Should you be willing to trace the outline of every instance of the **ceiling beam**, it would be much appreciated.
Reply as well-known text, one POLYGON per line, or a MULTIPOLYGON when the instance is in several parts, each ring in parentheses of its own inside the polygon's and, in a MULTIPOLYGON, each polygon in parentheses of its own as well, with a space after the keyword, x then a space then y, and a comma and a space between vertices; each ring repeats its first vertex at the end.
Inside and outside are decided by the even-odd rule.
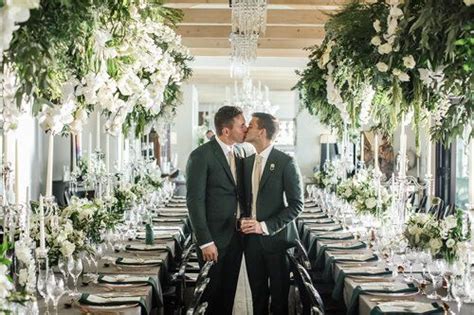
MULTIPOLYGON (((298 39, 300 38, 288 39, 262 38, 259 40, 258 47, 261 49, 301 49, 312 46, 316 45, 320 45, 323 39, 298 39)), ((199 38, 183 37, 182 41, 184 45, 190 48, 230 48, 230 43, 228 38, 199 38)))
MULTIPOLYGON (((308 51, 300 49, 283 49, 257 49, 257 57, 308 57, 308 51)), ((194 48, 190 48, 191 53, 195 56, 230 56, 230 48, 194 48)))
MULTIPOLYGON (((310 9, 333 10, 338 10, 344 5, 350 2, 352 0, 268 0, 268 4, 267 6, 268 10, 295 9, 310 9)), ((191 8, 224 9, 229 8, 229 0, 171 0, 165 4, 165 6, 182 9, 191 8)))
MULTIPOLYGON (((287 39, 298 38, 315 39, 324 38, 325 33, 323 27, 298 27, 276 26, 271 26, 266 29, 265 34, 260 38, 289 38, 287 39)), ((182 37, 191 37, 224 38, 228 37, 231 31, 231 26, 190 26, 180 25, 177 31, 182 37)))
MULTIPOLYGON (((282 25, 307 26, 323 26, 325 22, 330 18, 329 14, 336 12, 332 11, 312 10, 273 10, 267 12, 267 26, 282 25)), ((227 25, 231 25, 231 11, 228 9, 183 9, 184 19, 179 25, 202 25, 209 24, 216 25, 220 24, 227 25)))

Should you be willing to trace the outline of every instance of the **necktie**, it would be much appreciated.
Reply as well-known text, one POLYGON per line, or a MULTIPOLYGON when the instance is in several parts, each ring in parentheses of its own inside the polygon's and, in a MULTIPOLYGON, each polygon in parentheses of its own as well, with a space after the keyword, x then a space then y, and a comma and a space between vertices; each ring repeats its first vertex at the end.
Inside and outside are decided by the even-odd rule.
POLYGON ((229 151, 228 154, 228 159, 232 175, 234 179, 235 183, 237 183, 237 177, 236 168, 235 157, 233 151, 229 151))
MULTIPOLYGON (((233 152, 232 150, 228 152, 228 159, 232 175, 236 184, 237 184, 237 173, 236 168, 235 157, 233 152)), ((237 217, 239 217, 241 212, 240 209, 240 205, 238 201, 237 208, 237 217)))
POLYGON ((252 174, 252 217, 256 219, 256 210, 257 212, 256 205, 257 199, 262 170, 262 156, 260 155, 256 155, 254 166, 252 174))

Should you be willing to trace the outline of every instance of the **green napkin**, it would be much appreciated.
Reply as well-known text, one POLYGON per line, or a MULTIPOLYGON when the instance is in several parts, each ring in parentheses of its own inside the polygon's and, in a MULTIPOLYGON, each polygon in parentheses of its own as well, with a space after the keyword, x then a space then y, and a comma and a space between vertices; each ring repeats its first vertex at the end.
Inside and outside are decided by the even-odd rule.
POLYGON ((362 242, 359 241, 349 246, 336 246, 332 244, 325 244, 321 246, 319 251, 317 254, 315 261, 315 266, 320 269, 324 268, 324 262, 325 264, 324 255, 327 249, 351 250, 366 248, 366 244, 362 242))
POLYGON ((163 264, 163 260, 161 259, 153 259, 133 258, 128 258, 121 257, 117 258, 115 263, 118 265, 138 266, 159 265, 163 264))
POLYGON ((139 304, 141 308, 141 315, 147 315, 148 311, 146 305, 146 303, 143 297, 126 297, 122 296, 112 297, 101 297, 100 294, 96 295, 87 293, 83 293, 78 301, 80 304, 98 306, 115 306, 128 305, 139 304))
POLYGON ((163 306, 163 297, 161 291, 161 287, 153 277, 143 276, 116 275, 100 275, 98 279, 98 283, 105 283, 118 285, 125 284, 148 284, 152 286, 153 294, 153 304, 160 307, 163 306))
POLYGON ((172 255, 172 251, 170 247, 166 245, 162 244, 155 244, 151 245, 141 244, 130 244, 125 247, 127 251, 166 251, 172 255))
POLYGON ((322 275, 324 280, 328 282, 332 281, 333 264, 336 262, 350 261, 357 262, 365 262, 374 261, 378 260, 378 257, 374 254, 373 254, 364 259, 357 259, 348 257, 334 256, 330 256, 324 268, 323 275, 322 275))
MULTIPOLYGON (((354 315, 358 314, 359 300, 359 296, 365 292, 376 293, 402 293, 417 292, 418 288, 412 284, 407 284, 393 283, 399 285, 404 285, 404 287, 397 288, 391 289, 393 290, 381 288, 377 289, 378 288, 367 289, 365 285, 360 285, 355 288, 352 294, 347 310, 347 315, 354 315)), ((371 283, 377 286, 377 284, 382 285, 382 283, 371 283)))
POLYGON ((340 271, 337 278, 335 282, 335 286, 332 293, 333 300, 339 300, 343 298, 344 281, 347 275, 360 276, 376 276, 389 275, 393 273, 386 268, 374 267, 360 267, 362 268, 343 270, 340 271))
POLYGON ((313 233, 317 239, 326 240, 345 240, 354 239, 354 238, 353 234, 349 232, 331 231, 329 232, 315 232, 313 233))
POLYGON ((444 308, 435 302, 431 303, 427 303, 412 301, 394 301, 392 302, 387 302, 379 304, 371 310, 370 315, 382 315, 386 314, 395 315, 417 315, 440 314, 445 314, 444 308))
POLYGON ((334 232, 343 230, 343 228, 338 224, 320 224, 318 225, 312 225, 309 227, 310 231, 315 232, 334 232))

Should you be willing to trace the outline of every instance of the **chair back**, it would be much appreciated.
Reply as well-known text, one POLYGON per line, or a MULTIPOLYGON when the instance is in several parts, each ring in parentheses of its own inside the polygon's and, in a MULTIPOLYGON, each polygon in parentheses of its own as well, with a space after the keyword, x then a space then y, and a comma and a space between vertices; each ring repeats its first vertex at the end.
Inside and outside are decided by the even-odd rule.
POLYGON ((307 252, 305 248, 302 244, 300 240, 296 240, 295 256, 299 264, 301 264, 307 271, 311 271, 312 270, 312 266, 307 252))
POLYGON ((193 297, 192 302, 186 313, 186 315, 190 315, 201 314, 204 312, 207 305, 202 305, 201 302, 203 295, 204 292, 208 284, 209 284, 210 278, 206 278, 201 281, 201 282, 197 284, 195 288, 193 297), (204 311, 203 310, 204 307, 204 311))

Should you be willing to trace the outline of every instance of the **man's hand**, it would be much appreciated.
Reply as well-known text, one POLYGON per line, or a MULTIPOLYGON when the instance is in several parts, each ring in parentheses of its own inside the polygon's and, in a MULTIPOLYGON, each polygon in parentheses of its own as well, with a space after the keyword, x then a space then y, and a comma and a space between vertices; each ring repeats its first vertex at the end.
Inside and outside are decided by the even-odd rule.
POLYGON ((253 220, 243 220, 241 224, 241 229, 242 233, 247 234, 263 234, 263 231, 260 224, 257 220, 251 219, 253 220))
POLYGON ((204 261, 213 261, 217 263, 218 257, 218 251, 216 246, 214 245, 216 244, 212 244, 202 249, 202 252, 204 261))

